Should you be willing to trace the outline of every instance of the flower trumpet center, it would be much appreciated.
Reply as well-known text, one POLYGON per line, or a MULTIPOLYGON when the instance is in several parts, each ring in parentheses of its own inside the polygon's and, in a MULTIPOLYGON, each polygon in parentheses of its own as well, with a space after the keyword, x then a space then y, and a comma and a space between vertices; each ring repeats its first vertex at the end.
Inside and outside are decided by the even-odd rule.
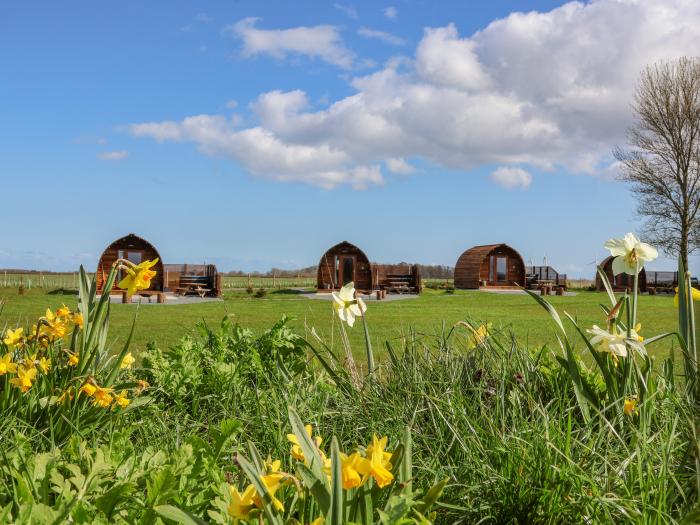
POLYGON ((639 262, 639 258, 637 252, 635 248, 634 248, 628 252, 625 257, 627 262, 630 266, 634 266, 639 262))

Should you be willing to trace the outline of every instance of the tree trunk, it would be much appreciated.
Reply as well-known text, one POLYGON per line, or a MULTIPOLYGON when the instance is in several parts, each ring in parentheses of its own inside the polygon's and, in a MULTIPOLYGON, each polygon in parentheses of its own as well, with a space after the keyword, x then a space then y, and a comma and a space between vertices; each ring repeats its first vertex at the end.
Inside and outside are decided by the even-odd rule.
MULTIPOLYGON (((687 273, 688 269, 688 252, 689 228, 684 224, 681 229, 680 241, 679 252, 679 260, 683 262, 683 267, 687 273)), ((684 277, 679 275, 679 279, 684 277)))

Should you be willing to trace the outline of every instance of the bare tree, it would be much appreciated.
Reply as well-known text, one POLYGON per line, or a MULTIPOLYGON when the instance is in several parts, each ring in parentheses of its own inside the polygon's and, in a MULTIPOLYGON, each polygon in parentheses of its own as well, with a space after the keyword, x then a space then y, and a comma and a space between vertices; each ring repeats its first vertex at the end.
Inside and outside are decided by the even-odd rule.
POLYGON ((636 91, 633 107, 636 119, 627 132, 628 149, 615 148, 614 155, 622 166, 621 180, 631 183, 633 192, 638 198, 638 213, 646 218, 645 227, 647 238, 670 255, 677 255, 688 268, 688 256, 700 247, 700 59, 683 57, 677 60, 661 62, 647 68, 642 72, 636 91))

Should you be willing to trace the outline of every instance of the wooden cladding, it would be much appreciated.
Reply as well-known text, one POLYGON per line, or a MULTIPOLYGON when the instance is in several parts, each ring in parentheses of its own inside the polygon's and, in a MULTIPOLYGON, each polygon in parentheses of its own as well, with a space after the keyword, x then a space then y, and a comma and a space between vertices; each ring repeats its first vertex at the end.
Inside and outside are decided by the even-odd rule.
POLYGON ((462 289, 477 289, 483 285, 490 287, 500 287, 525 286, 525 266, 522 258, 516 250, 504 244, 492 244, 494 245, 475 246, 462 253, 455 266, 454 281, 455 288, 462 289))
MULTIPOLYGON (((613 275, 613 256, 609 256, 600 263, 614 291, 619 291, 621 292, 632 289, 634 276, 623 273, 616 276, 613 275)), ((643 267, 639 273, 638 280, 639 292, 646 292, 647 288, 647 277, 645 269, 643 267)), ((605 289, 601 276, 596 271, 596 289, 599 291, 604 291, 605 289)))
POLYGON ((147 260, 159 259, 157 264, 152 268, 157 272, 151 283, 150 290, 163 292, 164 288, 163 262, 158 252, 153 245, 144 239, 132 233, 115 241, 108 246, 102 254, 99 260, 96 273, 97 289, 97 293, 101 293, 112 266, 115 261, 120 258, 127 259, 137 264, 147 260))
POLYGON ((317 272, 317 289, 322 290, 338 290, 346 283, 353 281, 357 290, 371 291, 374 285, 371 265, 367 257, 362 250, 347 241, 343 241, 329 249, 320 259, 317 272))
POLYGON ((380 289, 402 293, 420 293, 422 283, 418 266, 406 264, 391 265, 383 264, 372 264, 362 250, 347 241, 343 241, 329 249, 320 259, 317 272, 317 290, 337 290, 349 282, 354 282, 356 290, 367 292, 380 289))

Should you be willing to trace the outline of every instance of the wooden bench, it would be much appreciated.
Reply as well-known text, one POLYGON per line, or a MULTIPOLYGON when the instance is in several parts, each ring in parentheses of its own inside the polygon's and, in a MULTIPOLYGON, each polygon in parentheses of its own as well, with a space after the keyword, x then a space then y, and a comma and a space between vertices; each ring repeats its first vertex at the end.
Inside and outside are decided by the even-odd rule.
POLYGON ((180 275, 178 286, 175 290, 175 293, 183 296, 192 294, 197 295, 203 298, 213 290, 209 286, 209 277, 202 275, 180 275))
POLYGON ((191 285, 184 287, 179 287, 175 289, 175 294, 184 296, 194 294, 198 295, 203 299, 207 294, 211 292, 211 289, 202 287, 198 285, 191 285))

